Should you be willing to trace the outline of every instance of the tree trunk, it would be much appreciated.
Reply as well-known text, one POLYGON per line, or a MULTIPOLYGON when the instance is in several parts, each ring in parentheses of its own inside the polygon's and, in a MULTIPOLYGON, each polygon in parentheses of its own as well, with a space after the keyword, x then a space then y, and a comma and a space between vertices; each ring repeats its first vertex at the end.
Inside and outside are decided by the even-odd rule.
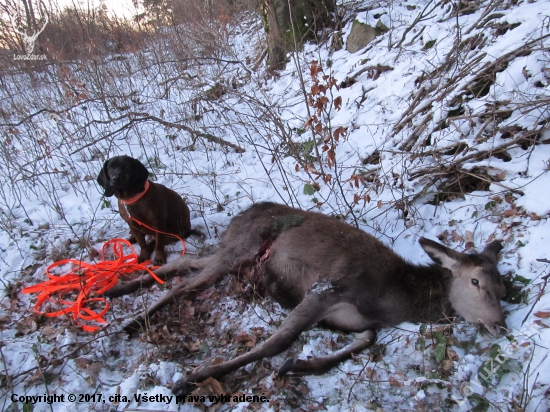
POLYGON ((289 51, 301 48, 305 41, 315 40, 318 32, 326 27, 332 27, 335 9, 335 0, 264 0, 263 9, 264 26, 267 34, 268 50, 268 63, 269 67, 276 70, 283 69, 286 63, 286 56, 289 51))

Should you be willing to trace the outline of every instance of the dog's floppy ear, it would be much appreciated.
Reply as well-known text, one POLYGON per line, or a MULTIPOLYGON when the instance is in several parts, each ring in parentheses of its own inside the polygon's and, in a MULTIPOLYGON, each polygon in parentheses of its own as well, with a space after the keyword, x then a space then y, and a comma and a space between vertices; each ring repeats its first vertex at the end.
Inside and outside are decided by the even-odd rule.
POLYGON ((108 175, 108 166, 109 160, 107 160, 104 164, 104 165, 99 174, 97 178, 97 183, 98 181, 99 185, 103 187, 105 191, 104 194, 105 197, 110 197, 114 195, 114 189, 110 184, 110 179, 108 175))
POLYGON ((134 172, 132 181, 134 188, 137 192, 144 190, 144 186, 149 176, 149 172, 145 166, 137 159, 132 159, 134 164, 134 172))

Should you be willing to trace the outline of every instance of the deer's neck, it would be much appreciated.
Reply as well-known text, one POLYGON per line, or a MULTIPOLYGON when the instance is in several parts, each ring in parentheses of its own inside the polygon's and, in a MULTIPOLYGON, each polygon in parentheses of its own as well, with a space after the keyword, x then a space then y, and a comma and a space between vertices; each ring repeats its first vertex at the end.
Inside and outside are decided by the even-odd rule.
POLYGON ((451 272, 437 265, 421 266, 407 264, 407 268, 404 274, 402 281, 403 289, 409 297, 409 302, 411 306, 411 317, 410 321, 419 322, 432 322, 443 321, 455 315, 449 300, 449 293, 450 283, 452 276, 451 272))

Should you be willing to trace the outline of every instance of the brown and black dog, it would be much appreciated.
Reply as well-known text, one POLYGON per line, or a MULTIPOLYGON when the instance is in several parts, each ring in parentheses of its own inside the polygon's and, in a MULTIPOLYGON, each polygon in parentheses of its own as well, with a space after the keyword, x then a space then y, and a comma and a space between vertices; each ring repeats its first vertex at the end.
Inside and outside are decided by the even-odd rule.
POLYGON ((131 217, 154 229, 184 238, 192 235, 203 236, 200 231, 191 229, 190 214, 188 207, 182 198, 174 191, 162 185, 148 180, 149 172, 140 161, 129 156, 124 155, 114 157, 106 161, 98 176, 97 181, 105 189, 104 196, 108 197, 115 196, 118 200, 119 213, 129 226, 131 235, 135 238, 141 249, 139 257, 139 263, 149 259, 154 248, 155 253, 153 265, 161 265, 166 262, 165 244, 176 241, 176 237, 156 233, 131 219, 131 217), (147 243, 145 235, 154 235, 155 240, 147 243))

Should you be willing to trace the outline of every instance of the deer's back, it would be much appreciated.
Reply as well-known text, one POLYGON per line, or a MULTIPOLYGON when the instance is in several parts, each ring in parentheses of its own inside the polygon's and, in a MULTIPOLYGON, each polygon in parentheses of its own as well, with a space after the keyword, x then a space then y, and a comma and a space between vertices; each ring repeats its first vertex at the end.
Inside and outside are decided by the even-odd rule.
MULTIPOLYGON (((285 307, 295 307, 316 282, 318 288, 335 287, 341 293, 356 295, 358 287, 364 300, 374 308, 379 309, 379 297, 396 293, 391 290, 397 268, 403 265, 404 261, 390 249, 372 236, 335 218, 318 213, 298 210, 282 205, 270 203, 259 203, 248 209, 233 219, 222 242, 222 248, 228 248, 231 242, 231 249, 240 248, 235 253, 239 256, 250 256, 250 250, 257 250, 257 260, 261 261, 264 284, 269 294, 285 307)), ((235 267, 245 263, 236 258, 235 267)))

